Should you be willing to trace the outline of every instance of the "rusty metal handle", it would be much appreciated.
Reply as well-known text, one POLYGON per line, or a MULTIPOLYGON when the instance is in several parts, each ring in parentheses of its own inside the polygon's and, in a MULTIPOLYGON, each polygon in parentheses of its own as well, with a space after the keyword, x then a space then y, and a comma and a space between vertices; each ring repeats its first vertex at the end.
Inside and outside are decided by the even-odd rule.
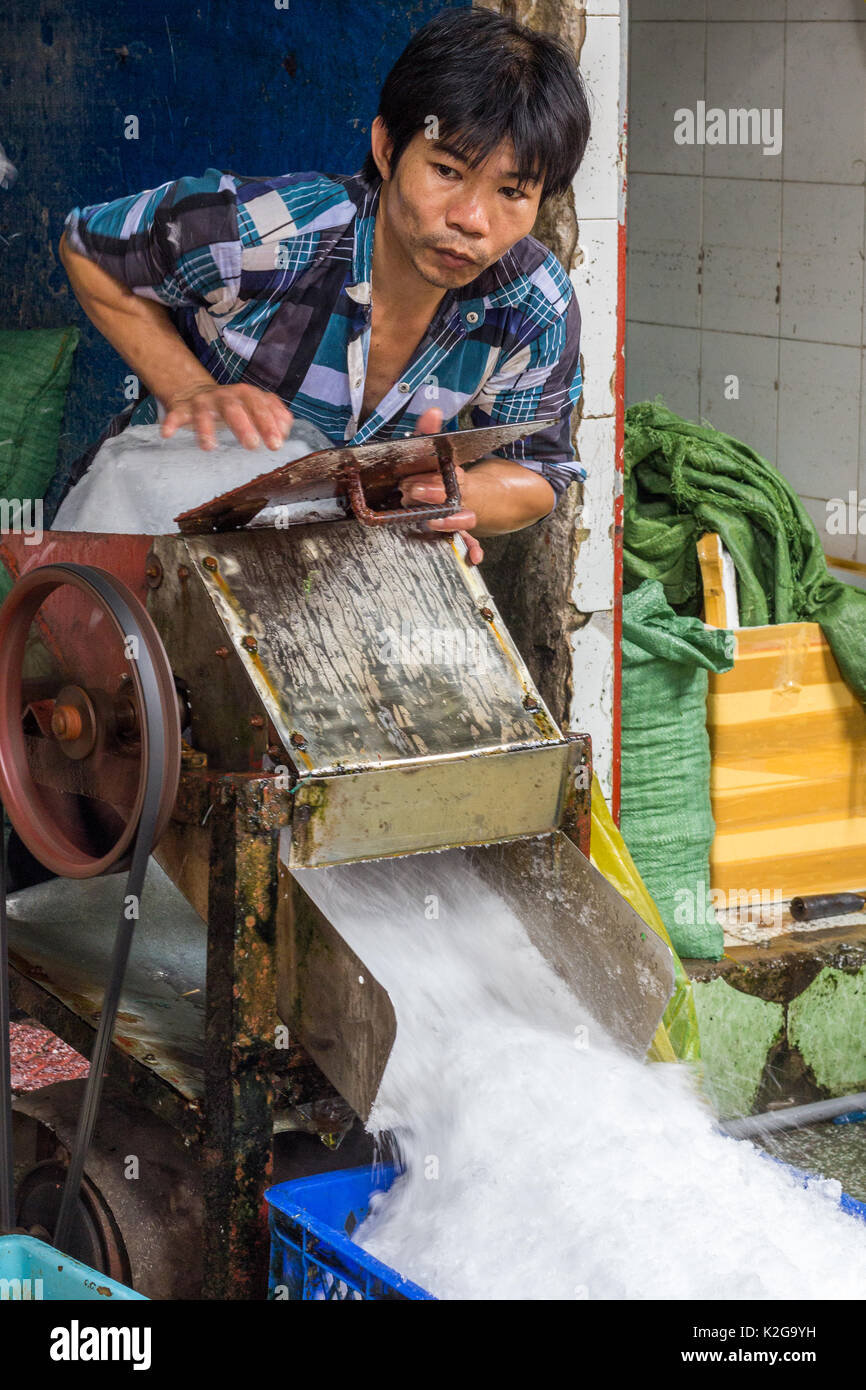
POLYGON ((446 501, 442 504, 421 503, 414 507, 379 511, 372 510, 367 503, 360 472, 357 468, 347 469, 344 476, 353 513, 358 521, 369 526, 375 526, 441 518, 455 514, 461 508, 462 502, 454 461, 447 459, 439 459, 439 467, 446 493, 446 501))

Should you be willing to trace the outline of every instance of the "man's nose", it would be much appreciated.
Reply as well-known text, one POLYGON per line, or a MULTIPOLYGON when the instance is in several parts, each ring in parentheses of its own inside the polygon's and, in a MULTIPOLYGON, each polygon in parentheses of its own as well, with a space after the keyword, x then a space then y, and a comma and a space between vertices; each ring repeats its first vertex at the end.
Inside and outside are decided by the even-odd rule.
POLYGON ((489 234, 489 219, 483 201, 476 197, 468 198, 464 197, 449 206, 446 216, 446 224, 452 229, 472 237, 482 237, 489 234))

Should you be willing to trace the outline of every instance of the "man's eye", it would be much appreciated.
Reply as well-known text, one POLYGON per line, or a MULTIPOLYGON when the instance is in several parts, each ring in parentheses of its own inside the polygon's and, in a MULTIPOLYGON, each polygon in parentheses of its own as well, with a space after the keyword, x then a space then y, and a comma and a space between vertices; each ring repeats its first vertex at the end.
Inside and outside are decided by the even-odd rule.
POLYGON ((446 177, 458 173, 452 166, 448 166, 441 164, 435 164, 434 166, 439 173, 446 177))
POLYGON ((509 195, 508 200, 513 201, 518 201, 523 199, 527 196, 523 191, 518 188, 511 186, 505 186, 500 190, 507 195, 509 195))

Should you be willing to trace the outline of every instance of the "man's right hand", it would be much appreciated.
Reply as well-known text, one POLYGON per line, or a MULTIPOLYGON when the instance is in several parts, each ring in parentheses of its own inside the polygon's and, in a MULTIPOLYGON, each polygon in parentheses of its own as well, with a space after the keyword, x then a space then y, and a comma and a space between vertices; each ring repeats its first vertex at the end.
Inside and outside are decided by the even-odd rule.
POLYGON ((244 447, 254 450, 263 440, 269 449, 276 450, 282 445, 290 429, 294 417, 277 395, 247 384, 222 385, 212 382, 181 390, 164 401, 166 413, 161 430, 162 437, 170 438, 181 427, 188 426, 194 430, 200 447, 206 451, 216 447, 216 430, 218 422, 225 422, 244 447))

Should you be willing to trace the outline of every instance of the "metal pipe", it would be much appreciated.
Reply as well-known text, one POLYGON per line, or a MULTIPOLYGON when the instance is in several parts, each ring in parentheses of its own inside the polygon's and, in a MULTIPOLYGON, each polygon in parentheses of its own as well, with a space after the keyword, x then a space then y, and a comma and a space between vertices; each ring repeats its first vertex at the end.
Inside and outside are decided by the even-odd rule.
POLYGON ((746 1116, 724 1122, 720 1125, 721 1131, 730 1137, 738 1139, 750 1138, 756 1135, 783 1131, 829 1119, 854 1111, 866 1109, 866 1091, 844 1097, 824 1100, 751 1116, 746 1116))
POLYGON ((790 911, 795 920, 805 921, 863 911, 866 900, 866 894, 855 892, 794 897, 790 902, 790 911))

